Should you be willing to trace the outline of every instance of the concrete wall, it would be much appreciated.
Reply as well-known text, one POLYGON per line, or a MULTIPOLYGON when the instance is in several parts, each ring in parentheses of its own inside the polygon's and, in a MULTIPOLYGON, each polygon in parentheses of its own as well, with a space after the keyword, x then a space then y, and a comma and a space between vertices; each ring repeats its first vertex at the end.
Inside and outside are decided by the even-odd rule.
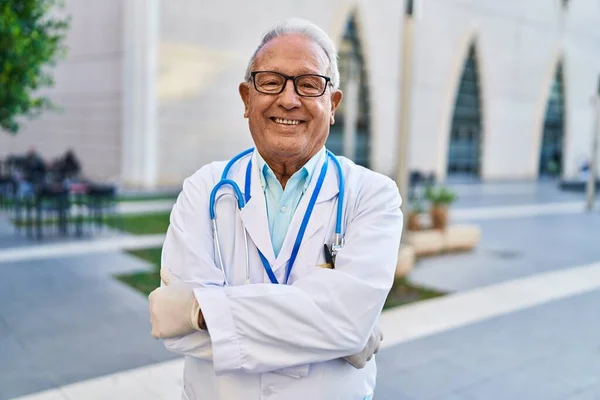
POLYGON ((600 74, 600 2, 592 0, 571 0, 565 25, 565 34, 563 39, 565 51, 566 65, 567 109, 567 123, 569 134, 566 146, 566 154, 564 166, 567 176, 572 176, 576 174, 576 167, 584 160, 590 157, 594 116, 592 112, 591 100, 598 89, 600 74))
POLYGON ((487 180, 504 179, 535 179, 537 175, 545 109, 548 95, 558 60, 564 60, 566 108, 566 125, 564 156, 564 176, 575 176, 577 165, 589 150, 592 128, 593 113, 589 101, 596 87, 600 69, 600 3, 594 0, 573 0, 565 12, 559 0, 498 1, 492 0, 427 0, 421 2, 416 22, 415 45, 415 73, 411 128, 410 163, 412 168, 435 172, 442 179, 446 173, 448 142, 456 92, 469 45, 474 42, 477 50, 481 89, 483 122, 482 177, 487 180))
POLYGON ((35 121, 27 122, 24 129, 16 136, 10 136, 0 131, 0 158, 12 153, 23 153, 34 146, 46 160, 62 155, 69 148, 74 149, 82 164, 85 173, 91 177, 98 180, 114 179, 120 177, 121 165, 122 93, 122 16, 123 0, 90 1, 86 0, 67 0, 65 12, 72 16, 72 24, 66 43, 69 49, 68 56, 55 69, 56 86, 48 92, 50 97, 63 111, 56 113, 48 112, 35 121))
POLYGON ((161 15, 158 86, 159 110, 160 154, 158 172, 160 185, 176 183, 209 161, 228 158, 244 148, 251 146, 251 140, 238 91, 248 61, 264 32, 277 20, 290 17, 301 17, 311 20, 327 31, 337 44, 341 42, 346 21, 352 11, 356 9, 358 26, 367 64, 372 98, 377 99, 371 106, 373 133, 372 168, 390 174, 394 173, 397 101, 399 70, 399 60, 396 52, 400 42, 400 20, 402 3, 386 0, 355 2, 340 0, 324 2, 316 0, 299 2, 291 0, 271 0, 258 3, 227 0, 219 2, 206 2, 191 0, 171 0, 162 4, 161 15))
MULTIPOLYGON (((67 8, 74 18, 68 41, 70 56, 56 68, 57 86, 50 91, 54 100, 65 109, 62 114, 48 114, 29 124, 18 137, 0 136, 0 157, 10 152, 23 152, 33 145, 46 157, 55 157, 72 146, 81 158, 87 173, 94 178, 116 178, 131 186, 177 185, 202 165, 213 160, 225 159, 252 144, 238 91, 248 61, 263 32, 278 19, 295 16, 310 19, 325 29, 339 45, 348 16, 356 11, 359 34, 367 66, 371 103, 371 168, 394 177, 396 167, 401 61, 403 0, 344 0, 320 1, 266 0, 259 3, 234 0, 107 0, 100 2, 67 0, 67 8)), ((436 172, 439 177, 445 177, 450 129, 456 91, 470 44, 476 44, 481 87, 483 123, 482 178, 486 179, 536 179, 546 103, 557 63, 563 60, 566 103, 566 132, 563 175, 575 176, 578 164, 589 156, 593 117, 590 99, 595 90, 600 69, 600 3, 596 0, 572 0, 564 12, 561 0, 416 0, 409 158, 410 168, 436 172)))
MULTIPOLYGON (((413 54, 413 68, 409 162, 411 168, 435 173, 443 179, 446 173, 448 145, 456 92, 469 47, 473 42, 477 50, 483 115, 482 177, 487 180, 537 178, 546 102, 558 62, 563 61, 566 104, 566 123, 563 172, 566 177, 576 176, 578 164, 588 157, 593 115, 589 100, 595 90, 600 69, 600 3, 594 0, 573 0, 565 10, 561 0, 498 1, 494 0, 422 0, 416 2, 413 54)), ((290 16, 306 17, 320 24, 339 44, 345 19, 356 8, 360 35, 365 54, 371 94, 371 168, 391 176, 395 174, 396 162, 401 62, 402 2, 332 1, 325 4, 315 1, 263 1, 259 11, 254 5, 230 1, 209 4, 187 0, 175 0, 163 3, 161 15, 160 74, 159 81, 160 183, 169 183, 179 180, 207 161, 226 158, 251 144, 237 91, 246 63, 262 33, 273 21, 290 16)))

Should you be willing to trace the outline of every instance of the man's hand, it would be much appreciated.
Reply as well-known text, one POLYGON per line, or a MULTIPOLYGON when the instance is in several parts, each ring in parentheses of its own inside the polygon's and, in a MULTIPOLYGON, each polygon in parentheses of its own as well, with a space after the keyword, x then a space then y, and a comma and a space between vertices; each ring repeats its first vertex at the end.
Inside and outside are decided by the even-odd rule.
POLYGON ((201 319, 202 319, 199 305, 193 292, 193 285, 179 281, 172 282, 170 273, 165 268, 161 268, 161 279, 165 285, 154 290, 149 296, 149 304, 152 328, 151 335, 155 338, 169 338, 184 335, 200 329, 201 319))
POLYGON ((377 325, 376 325, 364 349, 359 353, 355 355, 344 357, 344 361, 345 360, 357 369, 361 369, 365 367, 367 362, 371 360, 372 356, 378 352, 379 350, 380 343, 383 339, 383 335, 381 331, 377 325))

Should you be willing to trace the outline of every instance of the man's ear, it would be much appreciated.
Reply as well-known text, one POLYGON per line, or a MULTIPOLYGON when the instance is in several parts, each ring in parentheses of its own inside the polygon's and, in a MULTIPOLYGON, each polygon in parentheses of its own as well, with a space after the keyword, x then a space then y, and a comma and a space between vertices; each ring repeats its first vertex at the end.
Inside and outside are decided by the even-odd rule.
POLYGON ((343 94, 341 90, 336 90, 331 96, 331 110, 330 121, 330 125, 333 125, 335 121, 335 112, 342 100, 343 96, 343 94))
POLYGON ((250 90, 249 86, 247 82, 241 82, 239 86, 239 92, 245 108, 244 111, 244 118, 248 118, 249 116, 249 90, 250 90))

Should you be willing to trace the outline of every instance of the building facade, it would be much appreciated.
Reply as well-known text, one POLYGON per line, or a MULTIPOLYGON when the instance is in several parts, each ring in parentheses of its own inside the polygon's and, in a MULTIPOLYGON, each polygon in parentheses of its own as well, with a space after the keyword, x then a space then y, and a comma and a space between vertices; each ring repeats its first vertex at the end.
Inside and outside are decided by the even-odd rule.
POLYGON ((0 157, 35 147, 48 159, 72 147, 81 159, 87 176, 135 187, 175 186, 206 162, 227 158, 252 144, 238 91, 247 63, 265 29, 281 18, 298 17, 309 19, 327 31, 339 47, 344 100, 327 144, 336 154, 344 154, 373 169, 393 177, 397 171, 401 107, 407 107, 408 168, 434 174, 441 180, 452 177, 481 180, 533 180, 546 176, 577 177, 582 164, 590 159, 594 114, 592 99, 597 90, 600 73, 600 2, 596 0, 534 0, 520 1, 474 0, 342 0, 318 1, 264 0, 260 2, 176 0, 106 0, 102 2, 67 0, 67 10, 72 16, 72 28, 68 38, 69 56, 55 68, 57 85, 49 92, 62 111, 48 114, 31 123, 17 136, 0 135, 0 157), (412 13, 410 42, 406 40, 406 12, 412 13), (410 80, 402 81, 404 67, 411 66, 410 80))

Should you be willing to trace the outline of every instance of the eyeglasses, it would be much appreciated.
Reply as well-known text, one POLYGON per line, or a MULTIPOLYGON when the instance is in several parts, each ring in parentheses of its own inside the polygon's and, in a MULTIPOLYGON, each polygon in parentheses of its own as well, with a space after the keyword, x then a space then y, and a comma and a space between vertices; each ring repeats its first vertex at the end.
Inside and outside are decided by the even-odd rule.
POLYGON ((261 93, 276 95, 283 92, 288 80, 292 80, 294 85, 295 92, 302 97, 319 97, 324 94, 331 79, 329 77, 316 74, 306 74, 295 76, 290 76, 276 72, 270 71, 254 71, 250 73, 256 90, 261 93))

